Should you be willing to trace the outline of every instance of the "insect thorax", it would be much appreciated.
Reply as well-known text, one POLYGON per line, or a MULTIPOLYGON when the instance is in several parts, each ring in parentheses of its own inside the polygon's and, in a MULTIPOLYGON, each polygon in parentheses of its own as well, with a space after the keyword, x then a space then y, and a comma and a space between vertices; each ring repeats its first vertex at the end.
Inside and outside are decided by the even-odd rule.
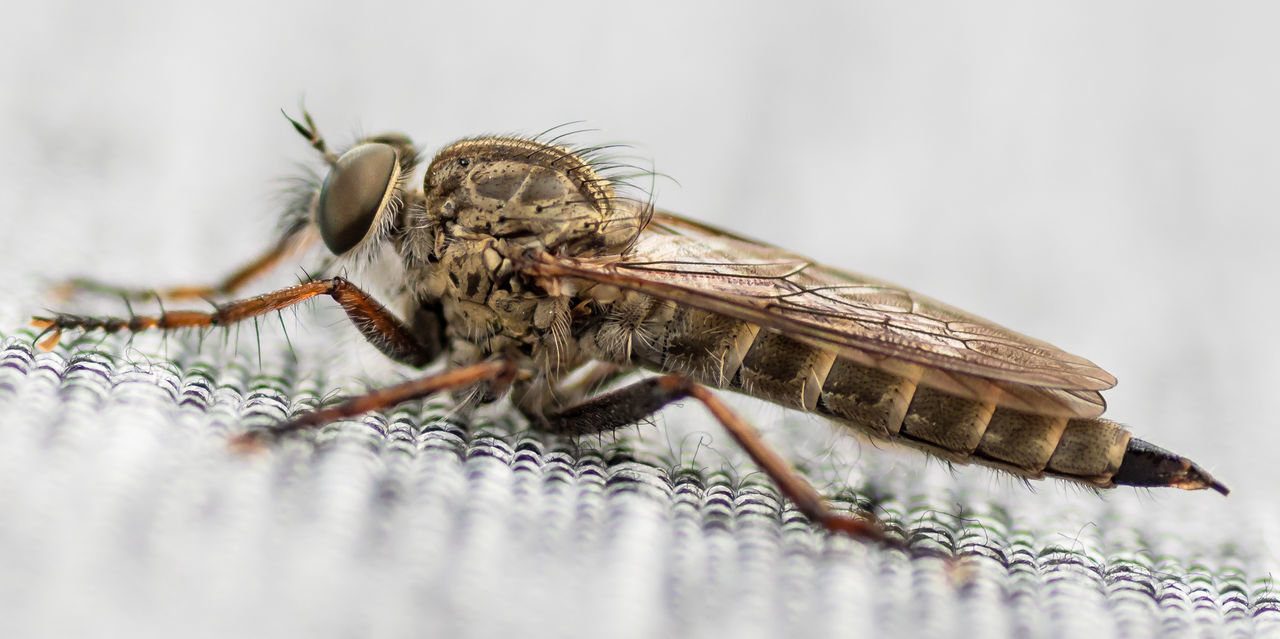
POLYGON ((396 243, 406 266, 408 281, 415 283, 411 306, 439 305, 454 364, 473 362, 495 353, 534 359, 544 371, 556 371, 579 363, 570 333, 572 291, 550 290, 520 270, 524 261, 541 252, 588 257, 619 255, 633 242, 643 224, 645 205, 616 196, 615 184, 570 149, 520 138, 476 138, 456 142, 438 153, 427 169, 421 206, 407 208, 396 243))

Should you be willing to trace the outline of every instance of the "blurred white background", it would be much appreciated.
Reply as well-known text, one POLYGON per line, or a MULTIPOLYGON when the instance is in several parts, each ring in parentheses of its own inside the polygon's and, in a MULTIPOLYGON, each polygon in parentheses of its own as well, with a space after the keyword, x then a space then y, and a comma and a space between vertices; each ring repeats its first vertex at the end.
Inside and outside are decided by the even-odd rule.
MULTIPOLYGON (((657 182, 659 206, 905 285, 1090 358, 1120 378, 1108 411, 1144 438, 1197 459, 1233 487, 1233 496, 1127 493, 1110 496, 1143 517, 1193 518, 1232 523, 1217 531, 1277 563, 1276 551, 1258 546, 1280 527, 1273 491, 1280 483, 1280 414, 1273 409, 1280 384, 1276 241, 1280 234, 1280 85, 1277 5, 1271 3, 1093 2, 1050 5, 1009 1, 956 3, 636 3, 126 3, 49 2, 6 7, 0 42, 0 322, 11 333, 40 305, 38 279, 86 274, 137 286, 209 281, 264 248, 274 224, 280 178, 311 156, 278 110, 295 113, 302 97, 329 138, 340 144, 356 131, 401 130, 431 150, 461 136, 490 132, 535 132, 577 119, 604 130, 592 139, 627 141, 677 182, 657 182)), ((1004 498, 1016 502, 1040 497, 1016 487, 1004 498)))

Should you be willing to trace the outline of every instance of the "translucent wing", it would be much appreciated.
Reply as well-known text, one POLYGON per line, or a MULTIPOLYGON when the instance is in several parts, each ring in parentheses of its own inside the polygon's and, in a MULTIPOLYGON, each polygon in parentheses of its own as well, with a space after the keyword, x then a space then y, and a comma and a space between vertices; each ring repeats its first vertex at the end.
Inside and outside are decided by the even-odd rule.
POLYGON ((544 276, 583 279, 628 289, 751 322, 864 363, 893 372, 900 361, 924 365, 921 383, 964 396, 995 399, 1001 406, 1074 418, 1100 415, 1106 406, 1098 391, 1115 385, 1115 378, 1087 360, 891 283, 814 263, 806 258, 659 211, 655 213, 631 250, 619 257, 585 258, 543 255, 534 271, 544 276))

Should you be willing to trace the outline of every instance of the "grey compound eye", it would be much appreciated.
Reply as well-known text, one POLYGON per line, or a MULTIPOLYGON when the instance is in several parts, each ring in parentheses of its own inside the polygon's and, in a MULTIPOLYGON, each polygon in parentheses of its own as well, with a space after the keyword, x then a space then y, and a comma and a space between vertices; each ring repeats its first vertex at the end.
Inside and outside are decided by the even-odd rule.
POLYGON ((342 254, 359 244, 367 234, 392 193, 400 172, 397 150, 385 143, 364 143, 353 148, 341 156, 324 181, 317 205, 317 221, 323 242, 335 254, 342 254))

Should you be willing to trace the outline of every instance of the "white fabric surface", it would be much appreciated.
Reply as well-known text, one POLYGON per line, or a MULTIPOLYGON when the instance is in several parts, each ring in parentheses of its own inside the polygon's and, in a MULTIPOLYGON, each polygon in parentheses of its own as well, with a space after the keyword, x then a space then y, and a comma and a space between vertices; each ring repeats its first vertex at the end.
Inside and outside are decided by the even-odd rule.
MULTIPOLYGON (((315 6, 39 5, 11 15, 0 38, 0 273, 0 635, 7 636, 906 636, 1242 636, 1280 633, 1280 594, 1276 590, 1280 424, 1271 408, 1279 380, 1275 252, 1280 96, 1273 74, 1275 8, 1167 3, 1072 5, 1050 10, 1009 2, 914 8, 856 4, 807 7, 539 5, 535 7, 315 6), (594 139, 640 140, 637 152, 680 182, 658 181, 659 205, 909 286, 1089 357, 1120 377, 1109 412, 1144 438, 1201 461, 1234 489, 1233 495, 1121 490, 1100 496, 1049 482, 1026 487, 978 468, 955 470, 849 439, 819 420, 746 399, 733 403, 839 504, 858 500, 917 537, 917 546, 965 550, 961 563, 884 551, 814 532, 746 462, 696 405, 671 410, 653 427, 576 443, 530 434, 500 404, 468 423, 450 418, 443 400, 337 425, 248 460, 227 453, 224 438, 244 425, 414 373, 384 363, 323 303, 284 317, 289 341, 274 320, 234 336, 70 340, 51 353, 33 353, 25 320, 55 302, 43 294, 48 283, 79 274, 136 286, 210 282, 266 246, 273 223, 275 181, 309 152, 275 110, 305 96, 323 131, 340 143, 353 126, 401 129, 429 148, 478 132, 537 130, 580 118, 610 129, 594 139)), ((58 309, 123 313, 116 301, 84 299, 58 309)), ((288 269, 254 291, 291 281, 288 269)))

